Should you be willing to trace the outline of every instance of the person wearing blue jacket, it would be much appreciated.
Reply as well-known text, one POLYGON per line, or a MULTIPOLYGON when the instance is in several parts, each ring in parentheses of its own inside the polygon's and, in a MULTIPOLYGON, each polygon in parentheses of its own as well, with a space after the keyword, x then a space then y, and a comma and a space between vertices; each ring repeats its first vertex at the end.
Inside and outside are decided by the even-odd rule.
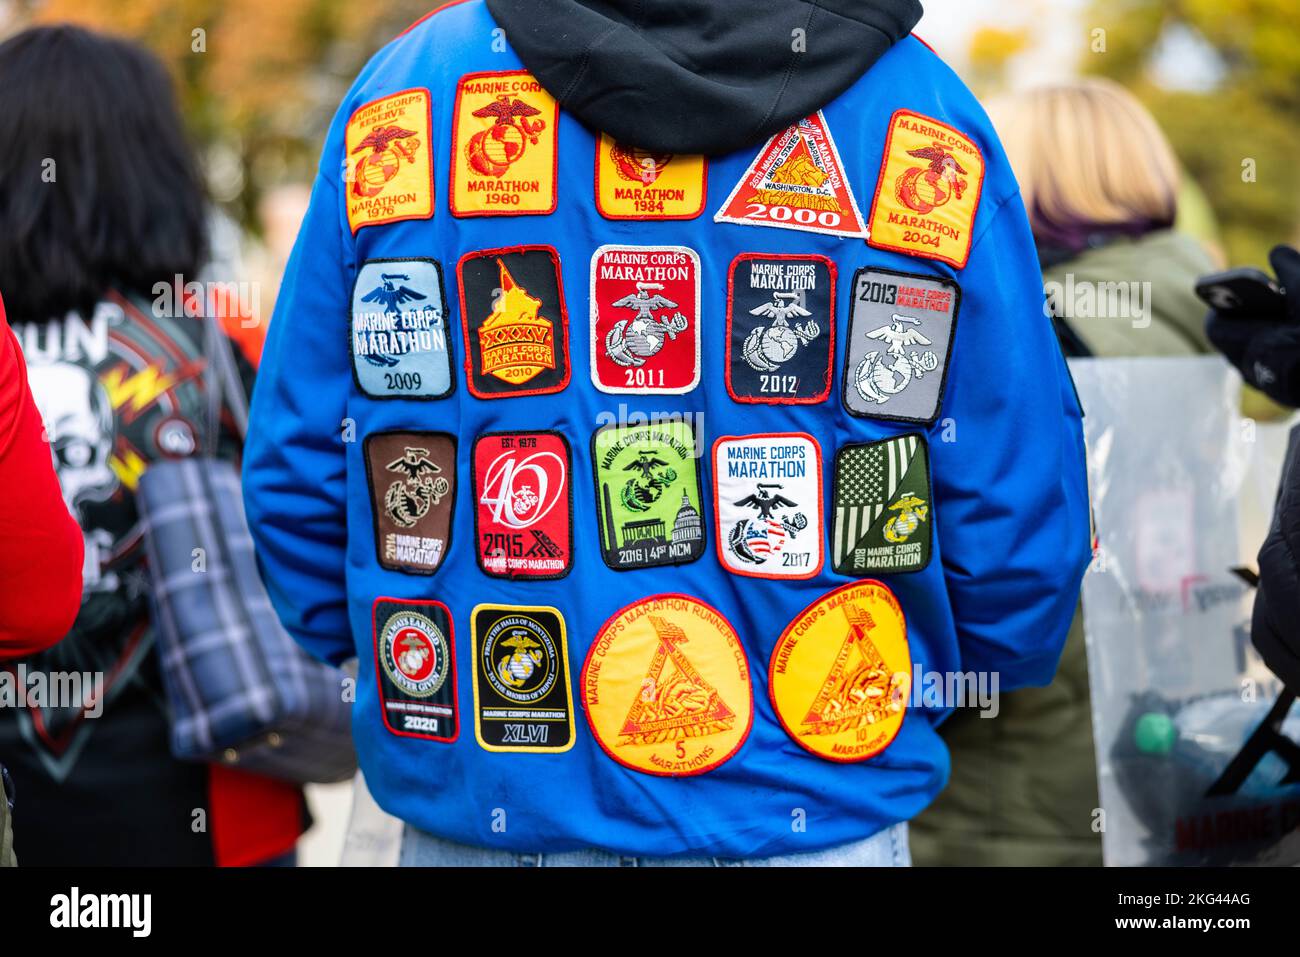
POLYGON ((406 822, 404 864, 907 863, 906 825, 945 785, 949 761, 936 727, 955 705, 953 677, 973 676, 992 692, 1051 681, 1090 556, 1081 413, 1050 323, 1025 210, 1003 151, 975 97, 911 31, 922 11, 916 0, 807 4, 791 0, 464 0, 435 11, 377 54, 354 84, 330 129, 306 219, 284 280, 257 385, 244 467, 245 499, 264 577, 283 623, 309 652, 330 663, 359 659, 353 729, 367 782, 381 806, 406 822))

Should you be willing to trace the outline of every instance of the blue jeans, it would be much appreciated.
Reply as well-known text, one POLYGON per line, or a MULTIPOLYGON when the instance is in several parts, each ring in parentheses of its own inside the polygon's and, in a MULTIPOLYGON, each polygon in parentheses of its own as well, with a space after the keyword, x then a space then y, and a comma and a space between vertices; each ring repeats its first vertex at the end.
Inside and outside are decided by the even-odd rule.
POLYGON ((739 860, 713 857, 664 859, 619 855, 596 849, 540 854, 525 854, 464 845, 442 839, 407 825, 403 834, 399 864, 404 867, 473 867, 496 866, 594 867, 773 866, 814 866, 905 867, 911 864, 906 823, 900 823, 887 828, 864 840, 820 851, 746 860, 739 860))

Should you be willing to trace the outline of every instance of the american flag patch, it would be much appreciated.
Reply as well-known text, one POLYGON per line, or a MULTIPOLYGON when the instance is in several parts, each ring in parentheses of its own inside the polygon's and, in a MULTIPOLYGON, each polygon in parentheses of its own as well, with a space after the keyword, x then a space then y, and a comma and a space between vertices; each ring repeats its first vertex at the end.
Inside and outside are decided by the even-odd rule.
POLYGON ((878 573, 918 571, 928 563, 931 544, 930 488, 927 447, 921 434, 908 434, 873 443, 844 445, 836 456, 832 530, 833 565, 837 573, 862 577, 878 573))

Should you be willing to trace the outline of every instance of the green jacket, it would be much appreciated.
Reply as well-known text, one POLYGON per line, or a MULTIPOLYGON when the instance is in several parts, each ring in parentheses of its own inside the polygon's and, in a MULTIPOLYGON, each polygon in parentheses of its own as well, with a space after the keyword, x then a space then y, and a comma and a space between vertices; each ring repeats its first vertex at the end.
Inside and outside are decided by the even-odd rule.
MULTIPOLYGON (((951 782, 928 809, 911 823, 911 846, 914 863, 921 865, 1013 865, 1036 866, 1101 865, 1101 834, 1093 829, 1099 802, 1082 613, 1076 613, 1055 680, 1047 688, 1030 688, 1002 695, 998 717, 987 719, 970 710, 955 712, 941 728, 952 757, 951 782)), ((1165 230, 1134 241, 1119 241, 1045 271, 1045 284, 1073 331, 1098 357, 1189 356, 1212 352, 1202 327, 1206 309, 1194 295, 1194 280, 1215 268, 1207 253, 1191 238, 1165 230), (1124 306, 1117 287, 1101 287, 1103 283, 1124 283, 1129 296, 1127 309, 1088 309, 1088 295, 1124 306)))
POLYGON ((1202 355, 1214 353, 1203 328, 1208 309, 1194 293, 1195 280, 1217 268, 1204 248, 1193 238, 1170 231, 1160 231, 1136 240, 1120 240, 1086 252, 1074 259, 1044 271, 1044 285, 1071 327, 1096 357, 1166 357, 1202 355))

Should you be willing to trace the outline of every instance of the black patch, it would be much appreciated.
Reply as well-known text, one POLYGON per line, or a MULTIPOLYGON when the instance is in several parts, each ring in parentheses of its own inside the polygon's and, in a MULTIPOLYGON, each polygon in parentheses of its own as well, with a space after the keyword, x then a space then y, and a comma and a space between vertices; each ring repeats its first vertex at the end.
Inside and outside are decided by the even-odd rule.
POLYGON ((472 613, 473 648, 475 660, 475 729, 479 744, 488 751, 564 753, 574 745, 574 719, 565 625, 557 608, 479 605, 472 613))
POLYGON ((494 399, 560 392, 569 382, 568 327, 558 252, 551 246, 518 246, 477 251, 464 255, 457 266, 469 388, 477 398, 494 399))
POLYGON ((833 262, 824 256, 744 253, 732 261, 728 283, 726 384, 729 393, 737 402, 775 404, 815 404, 825 401, 830 394, 833 376, 836 269, 833 262))
POLYGON ((446 605, 436 601, 414 601, 380 597, 373 605, 373 640, 382 720, 392 734, 444 742, 456 741, 459 730, 456 691, 455 644, 451 615, 446 605))

